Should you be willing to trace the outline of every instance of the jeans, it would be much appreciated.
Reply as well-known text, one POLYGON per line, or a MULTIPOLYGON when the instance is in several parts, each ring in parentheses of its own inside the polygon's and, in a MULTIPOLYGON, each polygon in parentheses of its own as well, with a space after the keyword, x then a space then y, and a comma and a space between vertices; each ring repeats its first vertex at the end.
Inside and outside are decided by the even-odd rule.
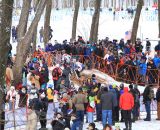
POLYGON ((102 120, 103 128, 106 124, 108 120, 108 124, 111 125, 112 125, 112 110, 102 110, 102 120))
POLYGON ((150 104, 151 106, 151 101, 146 101, 145 103, 145 107, 147 114, 146 120, 147 119, 149 119, 150 121, 151 117, 151 109, 150 104))
POLYGON ((102 113, 101 104, 96 104, 96 115, 97 121, 101 121, 102 113))
POLYGON ((9 111, 14 110, 15 109, 15 103, 13 104, 13 102, 11 101, 8 102, 9 105, 9 111), (13 106, 14 105, 14 106, 13 106))
POLYGON ((87 112, 88 123, 93 123, 94 121, 93 122, 94 116, 93 118, 94 114, 93 112, 87 112))
POLYGON ((76 112, 76 115, 78 119, 82 122, 84 121, 84 111, 80 110, 76 112))

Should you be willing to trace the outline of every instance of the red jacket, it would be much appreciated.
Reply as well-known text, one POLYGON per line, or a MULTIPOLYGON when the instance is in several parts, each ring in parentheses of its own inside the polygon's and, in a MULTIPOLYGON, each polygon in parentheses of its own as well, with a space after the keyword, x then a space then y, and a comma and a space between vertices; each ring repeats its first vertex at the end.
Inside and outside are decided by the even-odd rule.
POLYGON ((121 109, 124 110, 131 110, 134 106, 134 98, 131 93, 128 92, 128 88, 126 87, 124 88, 124 92, 120 97, 120 103, 119 104, 121 109))
POLYGON ((95 112, 95 109, 91 107, 88 105, 86 111, 89 112, 95 112))

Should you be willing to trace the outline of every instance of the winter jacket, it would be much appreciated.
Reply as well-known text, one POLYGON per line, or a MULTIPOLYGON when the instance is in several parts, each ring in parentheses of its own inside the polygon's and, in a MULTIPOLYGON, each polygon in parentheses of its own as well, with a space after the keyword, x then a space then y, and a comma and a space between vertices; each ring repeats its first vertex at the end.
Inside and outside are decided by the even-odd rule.
POLYGON ((66 126, 65 122, 62 120, 53 120, 51 123, 52 126, 52 130, 64 130, 66 126))
POLYGON ((150 93, 150 89, 152 89, 148 86, 147 86, 144 91, 143 94, 143 102, 145 103, 147 101, 151 101, 150 96, 149 98, 150 93))
POLYGON ((79 119, 76 119, 72 121, 73 123, 71 129, 72 130, 79 130, 81 122, 79 119))
POLYGON ((153 57, 153 61, 157 68, 160 66, 160 58, 159 57, 155 57, 154 59, 153 57))
POLYGON ((128 92, 128 88, 126 86, 124 89, 124 95, 123 93, 120 97, 120 101, 119 105, 122 110, 131 110, 134 106, 134 98, 131 93, 128 92))
POLYGON ((95 97, 93 96, 89 96, 88 99, 89 102, 86 110, 88 111, 86 112, 94 112, 95 110, 95 97))
POLYGON ((112 92, 106 92, 102 94, 100 99, 101 101, 102 106, 102 110, 112 110, 115 105, 114 102, 115 104, 114 100, 114 96, 112 92))
POLYGON ((139 74, 145 76, 147 71, 147 67, 146 63, 141 63, 139 66, 139 71, 138 69, 139 74))
POLYGON ((37 124, 38 120, 36 119, 38 119, 36 114, 34 110, 29 109, 27 114, 28 116, 28 118, 26 126, 26 130, 37 130, 37 124))
POLYGON ((83 93, 79 93, 75 95, 72 101, 75 106, 77 111, 82 110, 80 111, 84 111, 85 110, 84 105, 84 104, 88 102, 86 95, 82 94, 83 93))
POLYGON ((11 68, 9 67, 7 67, 6 70, 6 84, 7 86, 11 86, 11 81, 13 81, 13 72, 11 68))
POLYGON ((116 90, 115 89, 111 89, 110 92, 112 92, 114 97, 114 107, 117 107, 118 106, 118 102, 117 99, 118 99, 116 90))
POLYGON ((156 94, 156 98, 157 102, 160 102, 160 86, 157 90, 156 94))
POLYGON ((52 79, 54 80, 58 80, 61 74, 61 72, 60 68, 57 67, 53 69, 52 74, 52 79))

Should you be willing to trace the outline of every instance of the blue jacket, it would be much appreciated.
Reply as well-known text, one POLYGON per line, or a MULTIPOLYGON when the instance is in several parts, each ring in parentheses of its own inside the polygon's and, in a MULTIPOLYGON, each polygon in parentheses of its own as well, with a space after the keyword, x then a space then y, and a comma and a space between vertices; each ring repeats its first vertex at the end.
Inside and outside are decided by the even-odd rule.
POLYGON ((154 56, 153 61, 157 68, 159 67, 160 63, 160 58, 159 57, 155 57, 154 56))
POLYGON ((86 48, 85 53, 86 56, 90 56, 92 52, 91 53, 91 48, 86 48))
POLYGON ((141 63, 139 66, 138 74, 139 73, 141 75, 145 76, 147 71, 147 64, 145 63, 141 63))
POLYGON ((114 60, 114 56, 112 55, 108 57, 108 61, 111 62, 115 61, 114 60))
POLYGON ((79 130, 81 122, 80 120, 76 119, 74 121, 73 119, 73 124, 71 128, 71 130, 79 130))
POLYGON ((130 54, 130 48, 126 47, 124 49, 124 53, 126 54, 130 54))

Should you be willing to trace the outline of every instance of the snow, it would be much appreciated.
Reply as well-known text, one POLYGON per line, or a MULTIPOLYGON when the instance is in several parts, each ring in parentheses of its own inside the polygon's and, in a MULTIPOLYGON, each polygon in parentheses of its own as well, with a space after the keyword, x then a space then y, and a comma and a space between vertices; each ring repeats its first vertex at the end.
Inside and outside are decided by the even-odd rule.
MULTIPOLYGON (((132 26, 133 19, 131 19, 127 16, 126 12, 123 12, 116 14, 116 19, 114 22, 113 19, 112 12, 110 12, 106 9, 103 9, 100 16, 99 33, 98 37, 101 39, 105 38, 107 36, 111 39, 117 38, 118 40, 125 37, 125 32, 129 30, 131 30, 132 26)), ((53 34, 53 38, 50 42, 54 43, 54 40, 58 40, 58 42, 62 42, 65 39, 70 40, 72 27, 72 23, 73 11, 70 9, 65 9, 57 11, 55 10, 52 11, 51 24, 52 27, 54 31, 53 34)), ((157 12, 154 11, 156 10, 152 10, 148 12, 149 13, 143 11, 139 26, 138 35, 141 39, 149 38, 150 39, 157 39, 158 35, 158 23, 157 12)), ((80 10, 79 17, 78 16, 77 36, 80 35, 86 40, 88 40, 90 31, 90 27, 92 18, 93 11, 87 10, 89 11, 84 11, 80 10)), ((144 122, 143 120, 137 121, 137 122, 133 124, 133 130, 160 130, 160 125, 159 121, 156 121, 156 114, 157 113, 153 112, 152 119, 152 121, 148 122, 144 122)), ((121 83, 116 81, 112 78, 105 74, 96 70, 92 70, 92 73, 94 73, 99 77, 106 80, 105 81, 106 83, 119 85, 121 83)), ((37 36, 38 36, 37 42, 38 42, 37 46, 39 45, 43 46, 43 43, 39 43, 39 30, 44 23, 44 15, 43 15, 39 23, 37 36)), ((11 24, 15 26, 18 25, 19 16, 16 15, 21 13, 19 12, 15 12, 15 16, 13 18, 13 24, 11 24)), ((16 53, 16 49, 17 43, 12 43, 13 47, 12 53, 14 54, 16 53)), ((28 24, 29 23, 30 24, 33 19, 34 15, 33 11, 31 16, 30 15, 28 24)), ((22 130, 26 128, 23 124, 21 127, 16 128, 16 130, 22 130)), ((100 123, 96 123, 97 128, 102 129, 102 124, 100 123)), ((158 43, 155 41, 152 42, 152 49, 158 43)), ((144 119, 146 114, 142 112, 141 114, 141 118, 144 119)), ((144 87, 140 86, 138 86, 142 94, 144 87)), ((91 73, 91 71, 85 70, 84 73, 91 73)), ((124 128, 124 123, 121 123, 121 129, 124 128)), ((48 128, 51 129, 50 122, 48 122, 48 128)), ((84 130, 85 130, 88 124, 85 123, 84 130)), ((5 129, 7 130, 11 130, 15 128, 9 128, 11 129, 5 129)), ((52 83, 51 79, 48 83, 52 83)), ((78 84, 74 86, 78 87, 78 84)), ((144 111, 144 107, 143 105, 143 109, 144 111)), ((124 84, 127 85, 129 84, 124 84)), ((156 106, 151 106, 154 107, 156 106)))

